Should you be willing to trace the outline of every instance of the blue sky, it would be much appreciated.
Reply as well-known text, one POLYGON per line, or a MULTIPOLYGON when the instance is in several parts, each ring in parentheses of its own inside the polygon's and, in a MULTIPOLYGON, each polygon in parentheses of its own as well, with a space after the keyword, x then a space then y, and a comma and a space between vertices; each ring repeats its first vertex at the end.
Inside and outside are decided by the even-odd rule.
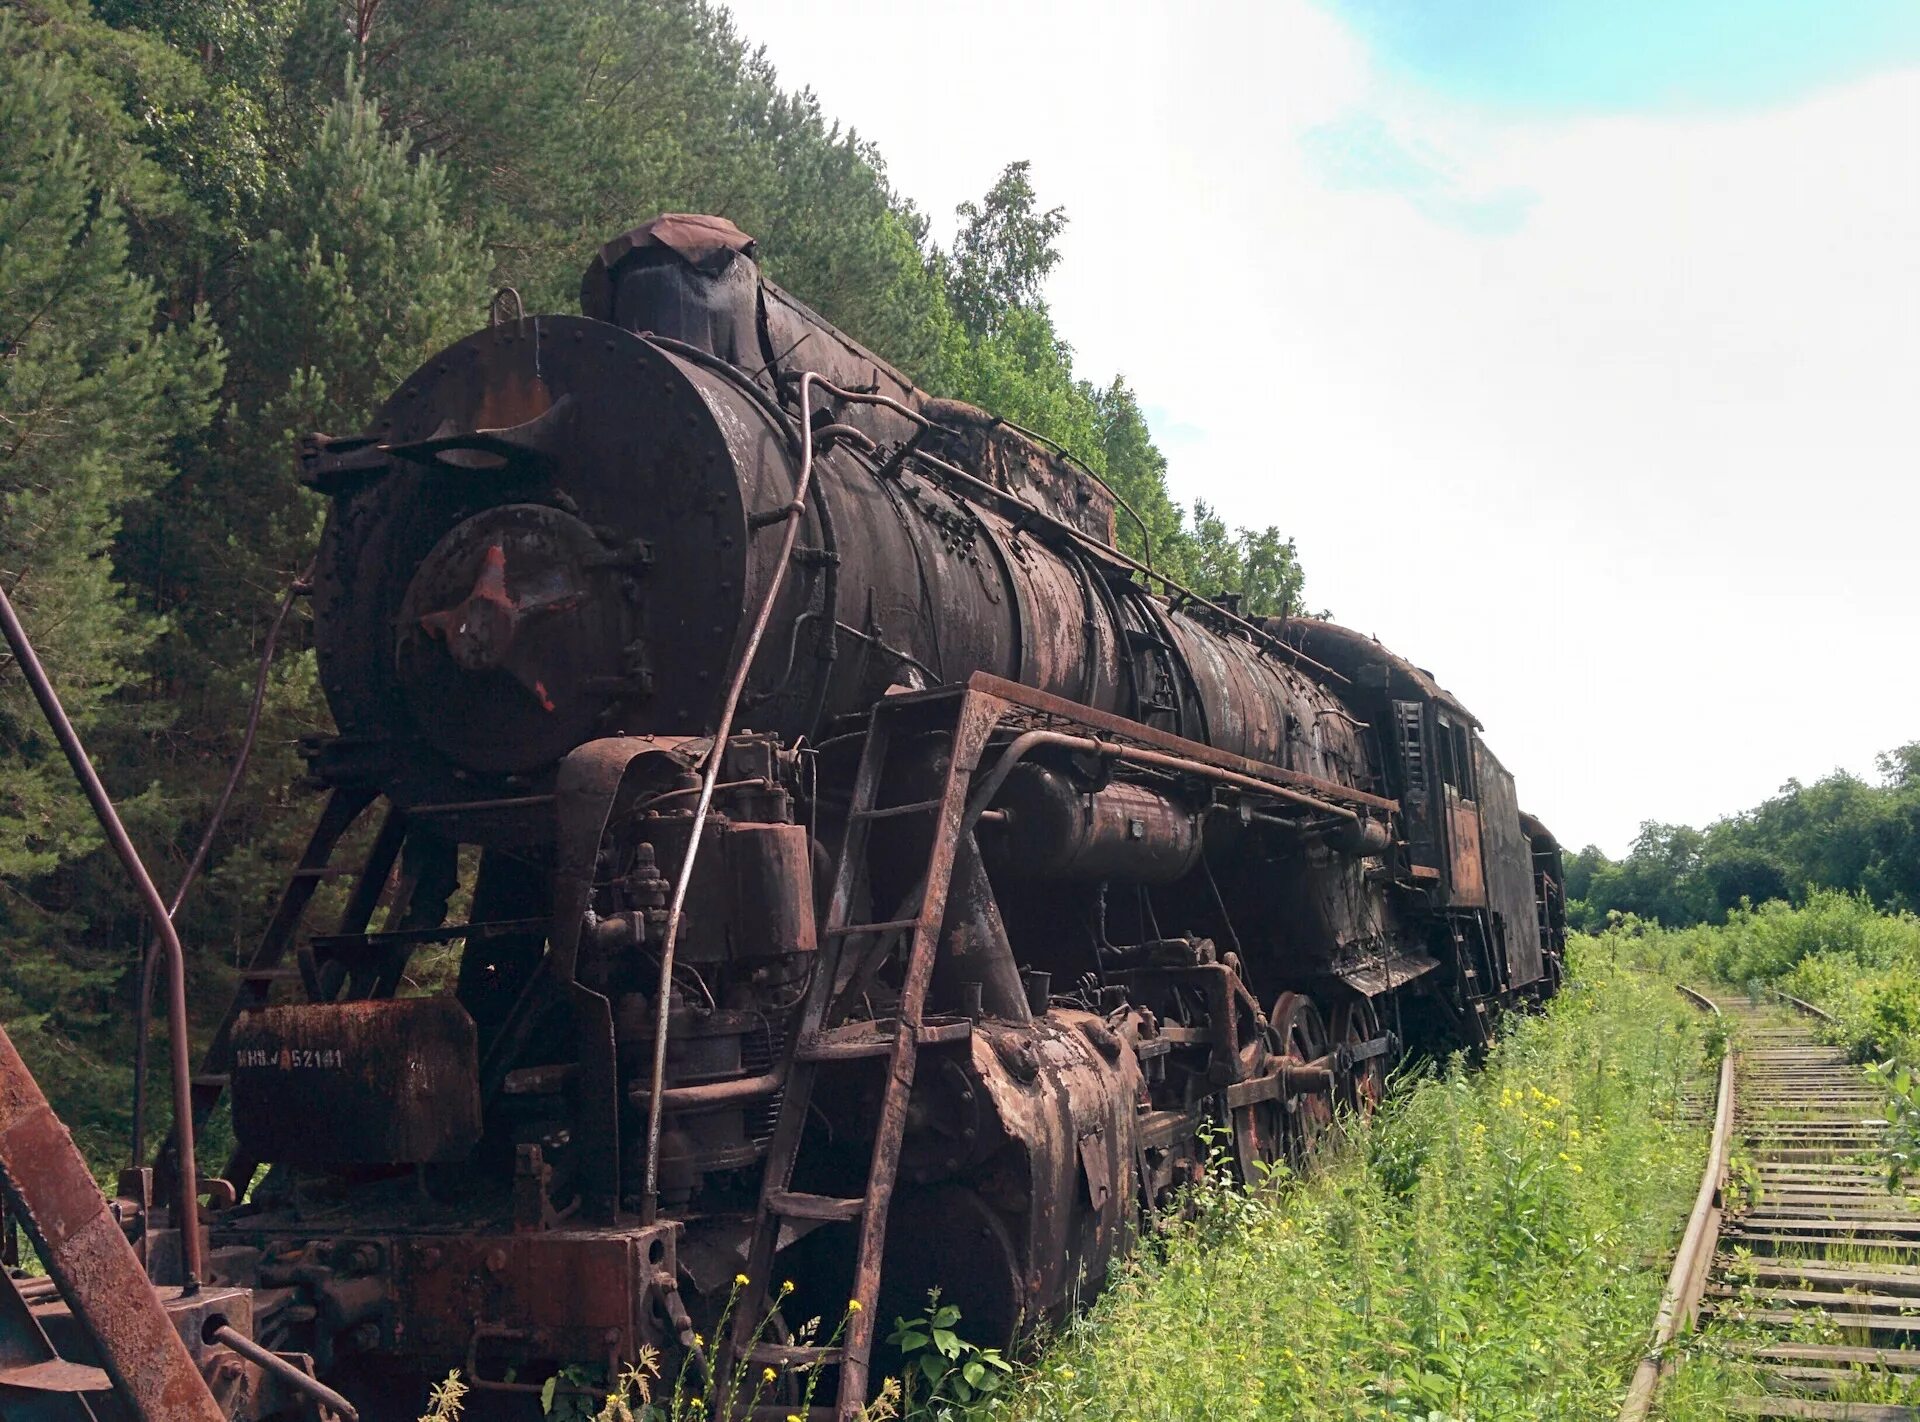
POLYGON ((1447 97, 1482 105, 1533 111, 1590 112, 1645 110, 1672 112, 1749 108, 1787 102, 1821 89, 1920 61, 1920 0, 1323 0, 1324 7, 1360 33, 1381 65, 1447 97))

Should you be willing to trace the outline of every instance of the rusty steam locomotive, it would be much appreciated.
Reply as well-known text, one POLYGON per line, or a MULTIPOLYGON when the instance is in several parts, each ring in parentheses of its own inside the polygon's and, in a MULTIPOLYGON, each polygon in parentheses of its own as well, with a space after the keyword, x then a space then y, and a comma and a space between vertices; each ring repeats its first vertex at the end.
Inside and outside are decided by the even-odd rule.
MULTIPOLYGON (((581 317, 505 311, 414 373, 357 437, 308 440, 302 477, 331 503, 313 587, 319 670, 339 731, 309 748, 325 806, 193 1088, 197 1117, 230 1099, 236 1156, 205 1196, 202 1270, 261 1344, 303 1355, 366 1415, 417 1416, 422 1378, 460 1368, 479 1402, 530 1408, 548 1378, 589 1389, 648 1346, 724 1376, 822 1369, 823 1416, 851 1416, 878 1365, 876 1325, 940 1287, 980 1339, 1004 1341, 1099 1287, 1143 1212, 1197 1174, 1216 1128, 1242 1173, 1304 1150, 1342 1104, 1364 1109, 1408 1045, 1477 1045, 1500 1008, 1553 990, 1563 946, 1559 852, 1458 700, 1378 643, 1320 619, 1248 620, 1118 551, 1114 492, 1062 450, 970 406, 932 398, 758 273, 750 239, 722 219, 667 215, 604 247, 583 280, 581 317), (833 1340, 794 1336, 811 1316, 847 1320, 833 1340), (308 923, 329 879, 338 921, 308 923)), ((123 1187, 119 1214, 155 1282, 177 1285, 190 1260, 167 1158, 123 1187)))

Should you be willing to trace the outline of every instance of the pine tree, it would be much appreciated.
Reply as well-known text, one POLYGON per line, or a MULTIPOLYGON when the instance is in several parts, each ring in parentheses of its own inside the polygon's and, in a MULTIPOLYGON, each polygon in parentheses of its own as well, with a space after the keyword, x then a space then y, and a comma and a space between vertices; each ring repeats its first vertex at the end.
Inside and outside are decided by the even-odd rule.
MULTIPOLYGON (((166 577, 178 636, 169 639, 163 672, 184 730, 170 741, 177 775, 208 800, 235 752, 261 638, 285 589, 311 560, 324 516, 324 501, 297 485, 294 443, 307 432, 356 433, 390 392, 426 357, 485 322, 487 254, 448 214, 448 184, 441 168, 383 125, 380 110, 352 80, 266 202, 268 229, 253 241, 225 329, 232 355, 222 414, 191 471, 168 492, 166 577)), ((287 636, 268 701, 257 764, 233 816, 231 838, 241 846, 223 855, 193 912, 200 936, 233 952, 249 943, 286 859, 311 816, 311 800, 286 790, 302 773, 292 748, 299 735, 328 727, 329 716, 298 626, 287 636)))
MULTIPOLYGON (((67 61, 39 50, 36 35, 10 17, 0 17, 0 574, 74 720, 112 771, 132 728, 108 714, 165 624, 133 600, 115 574, 111 553, 124 507, 151 494, 169 475, 170 443, 204 421, 221 374, 222 352, 204 319, 169 328, 156 322, 159 292, 128 268, 127 208, 165 211, 170 185, 102 117, 119 109, 67 61)), ((29 1061, 52 1072, 49 1090, 77 1084, 69 1033, 96 1024, 107 1010, 106 992, 134 960, 134 939, 90 886, 103 870, 100 833, 12 658, 0 653, 0 936, 0 1010, 29 1061)), ((159 810, 137 767, 109 775, 136 827, 159 810)))

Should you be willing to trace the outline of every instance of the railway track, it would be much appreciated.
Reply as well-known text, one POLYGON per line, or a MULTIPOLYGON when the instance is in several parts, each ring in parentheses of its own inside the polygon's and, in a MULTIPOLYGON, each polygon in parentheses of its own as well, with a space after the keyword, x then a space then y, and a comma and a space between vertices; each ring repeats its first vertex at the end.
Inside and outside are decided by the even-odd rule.
POLYGON ((1825 1015, 1805 1004, 1756 1005, 1744 997, 1688 994, 1726 1019, 1734 1043, 1723 1071, 1708 1169, 1664 1297, 1653 1353, 1635 1378, 1621 1422, 1660 1415, 1656 1392, 1669 1367, 1668 1346, 1689 1317, 1698 1323, 1693 1347, 1741 1364, 1754 1383, 1727 1405, 1731 1416, 1785 1419, 1845 1419, 1849 1422, 1920 1422, 1920 1210, 1910 1197, 1918 1181, 1891 1193, 1874 1151, 1884 1096, 1840 1050, 1818 1041, 1815 1018, 1825 1015), (1739 1161, 1737 1188, 1728 1188, 1728 1158, 1739 1161))

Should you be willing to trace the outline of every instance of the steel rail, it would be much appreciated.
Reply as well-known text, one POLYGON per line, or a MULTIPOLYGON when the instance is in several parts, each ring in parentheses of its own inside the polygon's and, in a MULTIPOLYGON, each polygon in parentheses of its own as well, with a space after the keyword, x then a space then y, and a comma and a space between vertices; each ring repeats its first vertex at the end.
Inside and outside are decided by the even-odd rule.
POLYGON ((179 1195, 175 1211, 181 1237, 184 1294, 198 1291, 204 1272, 194 1140, 190 1053, 183 950, 172 916, 127 832, 5 590, 0 585, 0 629, 123 868, 136 888, 169 962, 168 1011, 179 1195))
POLYGON ((1829 1013, 1815 1005, 1782 992, 1776 993, 1780 999, 1801 1013, 1828 1023, 1837 1024, 1837 1019, 1829 1013))
MULTIPOLYGON (((1708 1271, 1717 1245, 1734 1112, 1735 1051, 1729 1041, 1721 1062, 1711 1143, 1701 1182, 1656 1314, 1651 1346, 1637 1367, 1618 1417, 1620 1422, 1641 1422, 1648 1414, 1654 1395, 1667 1367, 1665 1351, 1685 1324, 1695 1316, 1706 1285, 1708 1271)), ((1720 1018, 1719 1006, 1695 990, 1679 984, 1679 990, 1697 1006, 1720 1018)))

